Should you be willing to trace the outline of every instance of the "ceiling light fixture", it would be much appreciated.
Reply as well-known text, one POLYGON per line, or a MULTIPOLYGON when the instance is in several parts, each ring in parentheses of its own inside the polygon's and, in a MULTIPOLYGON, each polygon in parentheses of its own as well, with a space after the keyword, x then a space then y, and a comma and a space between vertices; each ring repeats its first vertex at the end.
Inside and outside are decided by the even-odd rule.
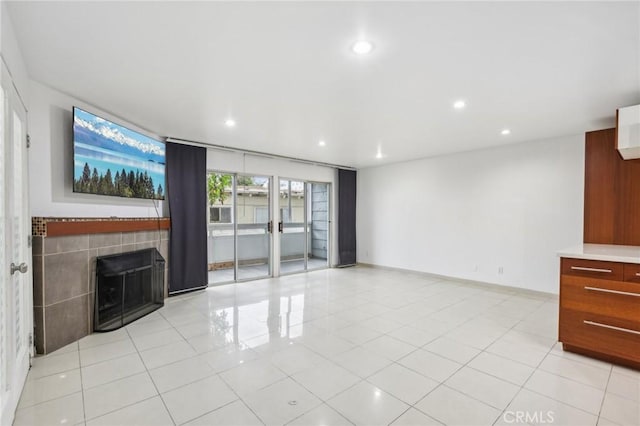
POLYGON ((376 155, 376 159, 381 159, 383 156, 380 150, 379 150, 376 155))
POLYGON ((508 135, 512 132, 508 129, 503 129, 501 132, 501 134, 506 136, 507 135, 508 135))
POLYGON ((225 124, 226 127, 235 127, 236 125, 236 121, 230 118, 226 120, 224 124, 225 124))
POLYGON ((370 53, 373 49, 373 44, 370 42, 366 40, 359 40, 353 44, 352 49, 353 52, 359 55, 366 55, 370 53))
POLYGON ((461 109, 465 108, 466 104, 467 103, 463 100, 459 100, 454 102, 453 107, 456 109, 461 109))
POLYGON ((326 142, 324 140, 320 140, 318 143, 318 145, 322 147, 326 146, 326 142))

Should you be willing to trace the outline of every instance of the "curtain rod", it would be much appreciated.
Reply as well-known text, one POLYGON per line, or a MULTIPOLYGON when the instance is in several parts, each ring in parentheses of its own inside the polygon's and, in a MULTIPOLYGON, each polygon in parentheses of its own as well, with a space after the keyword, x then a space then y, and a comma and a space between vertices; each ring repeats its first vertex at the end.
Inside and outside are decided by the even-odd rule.
POLYGON ((202 142, 185 139, 169 137, 166 137, 164 141, 169 142, 185 144, 204 147, 229 152, 249 154, 262 157, 276 159, 280 159, 312 165, 348 170, 358 170, 354 167, 346 166, 335 164, 310 160, 282 155, 253 150, 237 148, 228 146, 202 142))

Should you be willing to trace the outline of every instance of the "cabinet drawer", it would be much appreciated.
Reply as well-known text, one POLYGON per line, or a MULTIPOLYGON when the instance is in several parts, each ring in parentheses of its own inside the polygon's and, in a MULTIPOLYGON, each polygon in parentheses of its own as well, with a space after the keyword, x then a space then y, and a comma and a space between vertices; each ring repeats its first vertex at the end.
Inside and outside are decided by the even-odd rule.
POLYGON ((564 275, 561 278, 560 307, 577 310, 636 322, 640 325, 640 284, 574 276, 564 275))
POLYGON ((624 264, 624 281, 637 283, 640 284, 640 264, 624 264))
POLYGON ((562 343, 627 360, 637 363, 640 362, 640 326, 627 321, 619 320, 599 315, 581 312, 568 309, 561 309, 560 316, 559 339, 562 343))
POLYGON ((623 271, 624 267, 624 263, 589 260, 566 258, 561 258, 561 274, 604 279, 622 281, 624 275, 623 271))

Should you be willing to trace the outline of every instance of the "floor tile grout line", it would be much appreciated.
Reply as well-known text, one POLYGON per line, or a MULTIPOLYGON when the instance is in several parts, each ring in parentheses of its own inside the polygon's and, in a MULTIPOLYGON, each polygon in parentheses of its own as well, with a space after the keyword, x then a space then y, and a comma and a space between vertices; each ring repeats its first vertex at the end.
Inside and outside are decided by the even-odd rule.
POLYGON ((542 394, 526 387, 526 385, 537 371, 543 371, 545 370, 540 370, 540 366, 553 350, 554 345, 548 350, 546 355, 540 361, 536 367, 533 367, 533 370, 529 376, 522 384, 518 392, 514 396, 510 402, 507 406, 502 412, 501 416, 499 416, 496 422, 502 417, 508 408, 513 402, 520 393, 524 390, 528 391, 552 400, 556 402, 579 410, 585 413, 593 415, 592 413, 589 413, 579 408, 565 402, 556 399, 551 397, 552 396, 542 394))
MULTIPOLYGON (((86 368, 84 369, 88 368, 101 365, 102 364, 112 361, 136 354, 138 353, 136 348, 134 347, 133 351, 122 354, 121 354, 108 358, 89 364, 84 365, 83 366, 81 362, 80 369, 86 368)), ((123 341, 125 340, 121 341, 119 342, 125 342, 123 341)), ((133 341, 132 344, 133 346, 133 341)), ((80 354, 81 356, 81 351, 80 354)))
POLYGON ((558 400, 550 396, 528 388, 521 389, 535 394, 546 398, 554 401, 560 404, 582 412, 583 413, 590 415, 590 416, 598 418, 598 415, 587 411, 582 408, 580 408, 566 402, 558 400))
MULTIPOLYGON (((605 392, 608 385, 610 375, 612 374, 610 370, 607 379, 607 383, 604 388, 599 388, 591 384, 580 381, 574 378, 561 375, 551 371, 545 369, 541 367, 542 363, 550 356, 565 359, 571 361, 570 359, 559 356, 553 354, 553 347, 550 352, 547 354, 538 367, 536 367, 536 371, 541 371, 541 372, 556 376, 581 385, 605 392)), ((587 364, 583 364, 581 365, 590 366, 587 364)), ((600 369, 604 372, 606 369, 600 369)), ((593 367, 597 369, 599 367, 593 367)), ((609 370, 612 368, 610 366, 609 370)))
MULTIPOLYGON (((505 408, 501 410, 498 408, 494 407, 489 404, 463 392, 449 386, 445 384, 448 380, 464 368, 472 368, 469 364, 481 354, 486 353, 486 349, 502 338, 512 330, 514 330, 517 325, 521 323, 524 319, 521 319, 495 339, 473 357, 469 360, 460 368, 441 383, 441 384, 462 394, 501 412, 493 423, 494 424, 499 421, 506 409, 510 405, 521 390, 522 386, 520 388, 514 395, 510 402, 506 406, 505 408)), ((508 382, 508 381, 490 374, 482 372, 503 381, 508 382)), ((535 367, 533 371, 535 372, 535 367)), ((423 399, 427 397, 425 396, 423 399)))
MULTIPOLYGON (((81 396, 82 400, 83 414, 83 420, 86 426, 87 417, 86 408, 86 406, 84 388, 81 361, 81 357, 80 350, 78 350, 78 363, 79 367, 78 367, 80 378, 80 391, 82 392, 81 396)), ((78 347, 79 349, 79 344, 78 347)))
MULTIPOLYGON (((53 376, 70 372, 78 369, 82 367, 73 367, 75 368, 66 369, 58 371, 57 371, 53 373, 38 377, 30 379, 27 379, 26 383, 36 381, 43 379, 49 378, 53 376)), ((31 372, 32 367, 31 366, 29 373, 31 372)))
MULTIPOLYGON (((198 418, 207 415, 220 409, 237 401, 241 401, 263 424, 265 424, 262 420, 251 408, 242 398, 242 396, 219 374, 217 373, 215 374, 218 378, 236 397, 236 399, 213 410, 209 411, 201 416, 196 417, 198 418)), ((208 377, 201 380, 200 379, 183 386, 182 387, 210 378, 208 377)), ((191 422, 197 418, 193 418, 183 423, 191 422)))
MULTIPOLYGON (((239 393, 224 379, 220 373, 216 373, 220 380, 235 394, 239 401, 241 401, 253 414, 263 425, 267 425, 258 414, 250 407, 239 393)), ((265 388, 273 384, 279 382, 277 381, 266 386, 256 390, 257 391, 265 388)), ((224 371, 227 371, 240 366, 234 366, 234 367, 224 371)), ((274 366, 276 368, 278 367, 274 366)))
MULTIPOLYGON (((97 416, 86 419, 85 423, 93 421, 100 418, 117 412, 133 406, 150 400, 158 396, 159 395, 154 395, 149 397, 148 397, 138 401, 131 403, 129 403, 116 409, 103 413, 97 416)), ((139 373, 137 374, 141 374, 143 373, 139 373)))
MULTIPOLYGON (((84 351, 93 349, 101 347, 109 344, 113 344, 121 342, 129 339, 128 334, 127 337, 117 339, 117 340, 110 341, 101 343, 87 347, 83 347, 79 348, 79 351, 84 351)), ((87 336, 96 335, 94 334, 90 334, 87 336)), ((121 328, 124 329, 124 327, 121 328)))
MULTIPOLYGON (((583 358, 583 356, 576 353, 563 350, 558 354, 554 354, 553 348, 550 354, 556 357, 566 359, 577 363, 583 366, 592 367, 597 369, 606 370, 615 366, 615 364, 608 363, 605 361, 600 360, 596 358, 583 358), (599 363, 604 363, 608 364, 605 369, 605 366, 600 367, 593 363, 593 361, 597 361, 599 363), (582 358, 573 358, 571 355, 576 355, 582 358), (561 354, 570 354, 569 356, 565 357, 561 354)), ((562 344, 559 341, 555 344, 562 344)))
MULTIPOLYGON (((171 420, 175 426, 177 423, 173 417, 162 396, 146 364, 141 354, 132 338, 131 334, 128 329, 125 329, 130 338, 143 365, 146 373, 154 387, 156 391, 156 395, 151 398, 158 396, 162 402, 164 407, 171 420)), ((137 403, 142 402, 141 400, 137 403)))
MULTIPOLYGON (((333 410, 353 424, 356 424, 328 403, 329 400, 351 389, 361 383, 366 381, 365 379, 351 371, 337 364, 330 358, 323 354, 316 351, 315 349, 308 347, 302 342, 300 344, 308 350, 312 351, 315 355, 319 356, 331 364, 344 369, 354 375, 358 379, 355 383, 340 391, 330 397, 325 399, 316 394, 302 383, 295 379, 293 376, 299 372, 290 375, 272 362, 270 358, 266 359, 267 362, 275 368, 282 372, 286 377, 283 378, 263 387, 252 392, 252 393, 266 388, 284 380, 289 379, 300 386, 320 401, 320 404, 316 405, 299 416, 297 418, 304 416, 313 410, 324 404, 328 405, 333 410)), ((336 355, 347 352, 351 349, 345 351, 334 354, 336 355)), ((296 419, 293 419, 287 423, 290 423, 296 419)), ((281 351, 287 350, 286 348, 281 351)))
MULTIPOLYGON (((554 343, 547 351, 546 355, 543 357, 541 359, 535 367, 531 366, 532 370, 527 379, 523 381, 518 390, 514 395, 498 417, 494 422, 494 424, 504 417, 505 413, 510 406, 517 397, 525 388, 525 386, 531 378, 538 370, 540 366, 544 360, 552 351, 555 345, 554 343)), ((524 321, 526 317, 519 320, 510 330, 512 330, 524 321)), ((535 312, 532 312, 527 315, 527 317, 533 314, 535 312)), ((530 391, 529 389, 526 390, 530 391)))
MULTIPOLYGON (((82 381, 80 390, 75 391, 65 395, 61 395, 50 399, 44 400, 32 405, 24 407, 20 407, 19 403, 16 409, 16 412, 21 410, 35 407, 45 403, 68 397, 72 395, 77 393, 82 392, 82 381)), ((67 374, 77 370, 81 376, 80 367, 70 369, 61 371, 60 371, 44 376, 39 377, 34 379, 28 380, 24 383, 38 381, 44 379, 50 378, 57 375, 63 374, 67 374)), ((74 352, 69 352, 64 354, 67 355, 74 352)), ((22 397, 22 392, 19 399, 19 402, 22 397)), ((24 388, 22 391, 24 392, 24 388)), ((84 411, 84 404, 83 409, 84 411)), ((79 352, 78 355, 79 358, 79 352)))
POLYGON ((262 421, 240 397, 223 405, 213 410, 207 412, 196 417, 190 419, 180 424, 182 425, 187 424, 213 413, 231 405, 237 402, 242 403, 248 410, 252 412, 261 423, 262 425, 266 425, 262 421))
MULTIPOLYGON (((611 366, 607 380, 607 383, 604 390, 602 400, 598 411, 597 418, 597 422, 599 423, 606 398, 607 396, 609 384, 611 380, 611 378, 613 371, 613 366, 611 366)), ((639 409, 640 407, 640 402, 639 404, 639 409)))

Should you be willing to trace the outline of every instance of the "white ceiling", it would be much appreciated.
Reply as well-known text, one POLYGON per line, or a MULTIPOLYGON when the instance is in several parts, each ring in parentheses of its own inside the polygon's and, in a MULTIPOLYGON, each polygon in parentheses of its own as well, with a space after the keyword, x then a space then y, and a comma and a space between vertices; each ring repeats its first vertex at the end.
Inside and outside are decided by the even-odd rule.
POLYGON ((474 2, 470 3, 328 2, 273 3, 219 2, 18 2, 8 5, 30 77, 158 134, 359 167, 572 134, 612 126, 617 107, 640 103, 640 2, 474 2), (373 41, 376 49, 366 57, 356 56, 349 48, 361 36, 373 41), (464 98, 469 106, 463 112, 452 109, 453 101, 464 98), (238 123, 234 129, 225 128, 223 121, 231 115, 238 123), (513 133, 506 138, 499 132, 507 126, 513 133), (317 146, 320 139, 326 140, 326 147, 317 146), (384 158, 375 159, 379 148, 384 158))

